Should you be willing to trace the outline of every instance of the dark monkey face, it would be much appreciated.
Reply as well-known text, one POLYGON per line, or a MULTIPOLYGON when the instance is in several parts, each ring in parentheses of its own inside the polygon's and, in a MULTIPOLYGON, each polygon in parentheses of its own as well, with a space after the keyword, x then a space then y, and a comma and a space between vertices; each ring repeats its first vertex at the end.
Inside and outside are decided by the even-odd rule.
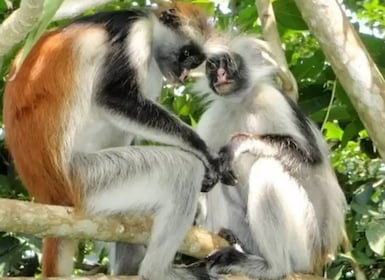
MULTIPOLYGON (((155 57, 161 71, 166 78, 172 81, 177 82, 183 82, 188 75, 190 70, 195 68, 202 64, 205 59, 205 55, 202 50, 200 46, 193 42, 184 40, 186 44, 176 44, 176 42, 173 44, 162 44, 155 52, 155 57)), ((183 40, 181 37, 181 41, 183 40)))
POLYGON ((183 82, 188 75, 190 70, 195 68, 202 64, 206 57, 200 45, 194 41, 181 31, 182 22, 177 10, 173 8, 161 13, 159 17, 160 22, 175 32, 167 35, 166 32, 164 37, 158 35, 160 39, 155 46, 155 58, 163 75, 169 80, 177 82, 183 82))
POLYGON ((248 77, 244 61, 242 57, 237 53, 231 52, 226 53, 222 53, 214 55, 208 58, 206 65, 206 76, 207 76, 210 88, 218 95, 223 96, 233 95, 247 88, 248 81, 248 77))

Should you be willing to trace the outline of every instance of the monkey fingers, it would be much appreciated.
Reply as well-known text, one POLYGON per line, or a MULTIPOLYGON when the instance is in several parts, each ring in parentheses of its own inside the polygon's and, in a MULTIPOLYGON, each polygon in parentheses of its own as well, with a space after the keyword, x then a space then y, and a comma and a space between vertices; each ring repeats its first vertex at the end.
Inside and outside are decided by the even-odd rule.
POLYGON ((205 174, 204 179, 203 177, 201 192, 208 192, 218 183, 219 179, 219 174, 216 169, 207 168, 206 166, 205 174))
POLYGON ((234 245, 238 243, 239 243, 238 237, 234 234, 232 230, 225 228, 221 228, 217 234, 219 236, 227 241, 230 245, 234 245))
POLYGON ((227 247, 225 248, 216 250, 207 256, 205 259, 207 267, 210 271, 217 272, 222 272, 226 273, 226 267, 239 263, 247 259, 247 256, 243 253, 237 250, 233 247, 227 247))
POLYGON ((218 161, 218 167, 220 175, 220 182, 226 185, 233 186, 237 185, 238 181, 237 177, 233 170, 232 169, 232 164, 231 166, 234 156, 234 155, 233 151, 229 145, 224 145, 220 150, 218 156, 219 154, 218 161))

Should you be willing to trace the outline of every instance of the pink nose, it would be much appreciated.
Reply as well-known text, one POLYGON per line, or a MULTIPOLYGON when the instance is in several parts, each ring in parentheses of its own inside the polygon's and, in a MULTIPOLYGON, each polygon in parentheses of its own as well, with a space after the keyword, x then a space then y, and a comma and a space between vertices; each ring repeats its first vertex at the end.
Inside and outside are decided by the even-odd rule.
POLYGON ((221 67, 222 68, 218 68, 217 72, 217 76, 220 77, 227 75, 226 74, 226 73, 225 69, 221 67))

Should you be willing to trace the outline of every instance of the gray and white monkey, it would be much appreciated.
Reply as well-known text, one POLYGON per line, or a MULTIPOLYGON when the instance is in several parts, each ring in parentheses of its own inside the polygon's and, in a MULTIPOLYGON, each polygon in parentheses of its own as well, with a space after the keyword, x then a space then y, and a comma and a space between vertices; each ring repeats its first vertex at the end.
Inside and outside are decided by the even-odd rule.
MULTIPOLYGON (((30 194, 39 203, 73 206, 86 214, 95 215, 126 214, 131 212, 153 214, 154 222, 148 246, 139 268, 139 275, 146 280, 203 279, 186 269, 176 269, 171 265, 178 247, 193 222, 200 191, 208 191, 225 172, 225 165, 215 154, 211 153, 204 141, 190 128, 160 106, 154 100, 160 93, 164 76, 172 80, 184 80, 189 70, 198 66, 205 58, 201 45, 205 36, 207 19, 201 11, 191 4, 173 2, 170 7, 153 12, 140 10, 129 10, 102 12, 77 19, 65 27, 50 31, 42 36, 19 67, 13 66, 4 94, 4 120, 7 146, 13 158, 17 171, 30 194), (127 135, 136 135, 170 145, 167 147, 150 147, 128 146, 124 141, 127 135)), ((76 241, 56 238, 45 238, 43 248, 43 277, 71 275, 73 267, 72 259, 76 246, 76 241)))
POLYGON ((211 276, 220 273, 238 273, 265 279, 276 279, 294 272, 312 273, 317 271, 335 251, 342 237, 344 226, 344 213, 346 202, 328 158, 328 149, 319 130, 301 111, 298 106, 275 85, 273 78, 276 68, 267 54, 265 42, 252 38, 240 36, 218 44, 212 43, 207 45, 206 77, 201 81, 199 88, 206 86, 205 92, 210 92, 213 101, 198 123, 197 132, 213 150, 218 150, 228 142, 228 147, 233 153, 233 168, 239 182, 235 188, 220 184, 209 193, 203 195, 197 223, 210 230, 218 231, 226 229, 225 233, 240 244, 243 250, 237 250, 235 246, 213 252, 206 260, 211 276))

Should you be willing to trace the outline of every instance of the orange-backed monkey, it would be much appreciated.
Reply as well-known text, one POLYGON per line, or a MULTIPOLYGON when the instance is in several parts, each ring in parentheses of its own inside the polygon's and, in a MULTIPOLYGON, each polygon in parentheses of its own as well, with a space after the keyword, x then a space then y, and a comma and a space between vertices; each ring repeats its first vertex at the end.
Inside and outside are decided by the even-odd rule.
MULTIPOLYGON (((207 34, 206 18, 200 10, 190 4, 172 3, 170 8, 155 13, 137 10, 103 12, 77 19, 66 27, 49 32, 37 42, 16 73, 14 68, 10 73, 11 79, 7 82, 4 98, 4 121, 6 133, 6 143, 14 160, 16 168, 27 189, 37 202, 43 203, 74 206, 89 214, 111 214, 131 212, 150 213, 154 215, 154 225, 146 253, 138 273, 145 279, 167 280, 178 279, 203 279, 184 269, 171 268, 171 264, 176 251, 194 218, 199 192, 209 190, 218 180, 224 169, 222 160, 210 153, 205 143, 195 132, 153 101, 160 92, 164 76, 173 81, 183 81, 190 70, 201 64, 205 58, 200 45, 207 34), (130 134, 137 135, 170 145, 175 147, 142 147, 125 145, 125 137, 130 134)), ((73 267, 72 258, 76 243, 68 240, 50 238, 44 240, 43 257, 43 276, 69 275, 73 267)))

